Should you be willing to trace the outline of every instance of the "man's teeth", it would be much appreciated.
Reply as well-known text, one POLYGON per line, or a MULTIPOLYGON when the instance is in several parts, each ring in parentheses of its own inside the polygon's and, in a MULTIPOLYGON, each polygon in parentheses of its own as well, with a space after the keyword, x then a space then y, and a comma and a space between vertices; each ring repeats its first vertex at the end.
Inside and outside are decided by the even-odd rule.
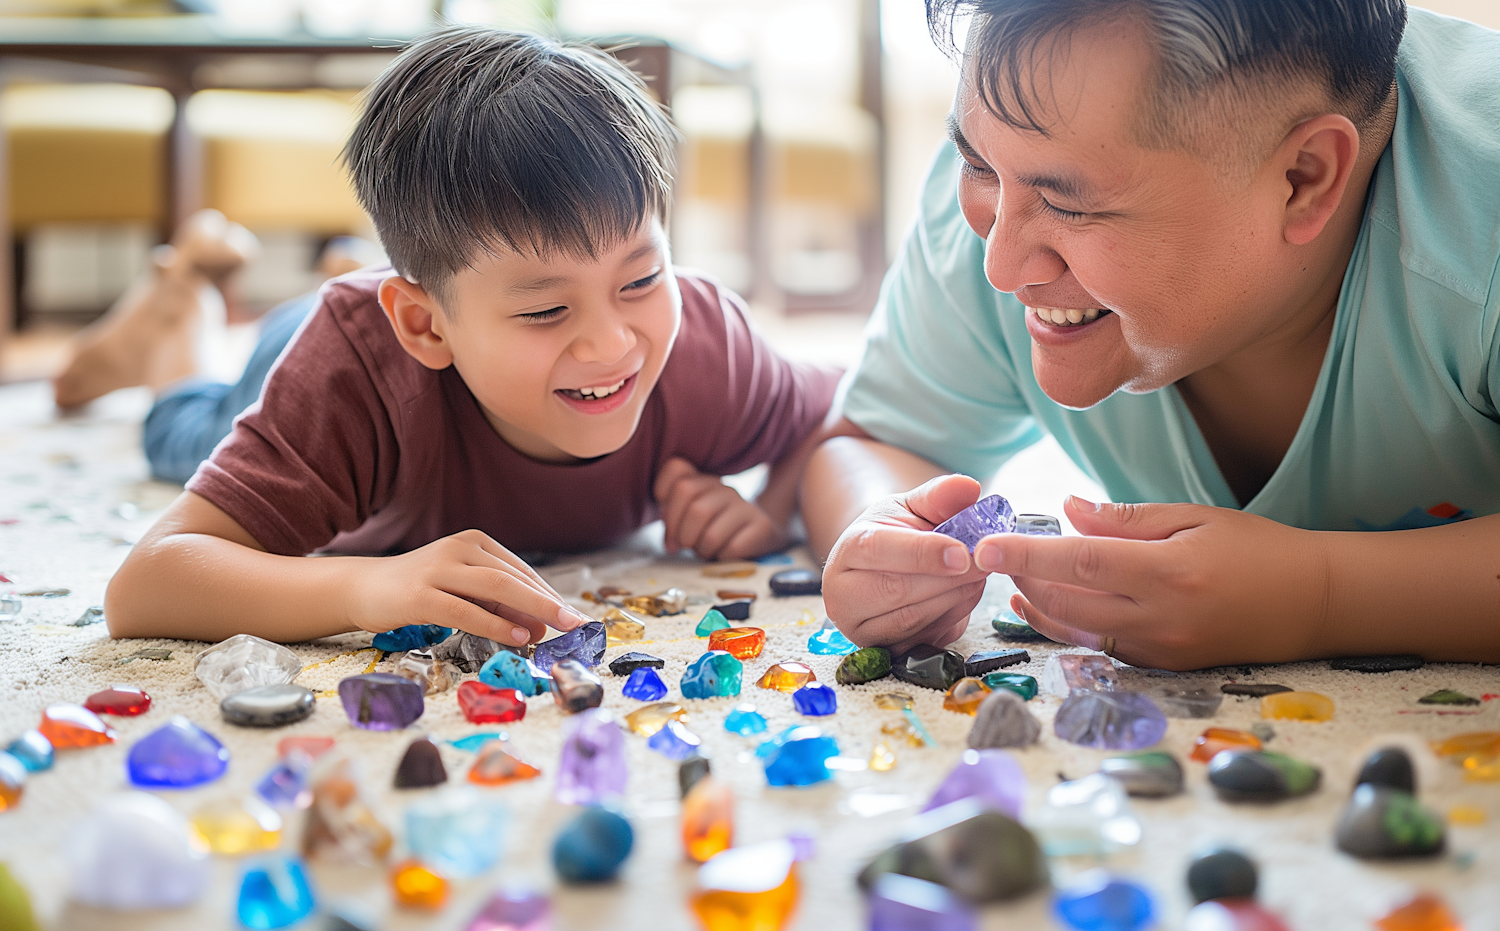
POLYGON ((1093 321, 1109 311, 1097 308, 1080 309, 1076 308, 1065 309, 1061 308, 1029 307, 1030 311, 1038 316, 1042 322, 1057 326, 1075 326, 1085 324, 1093 321))
POLYGON ((596 387, 589 387, 578 389, 574 392, 584 399, 601 399, 609 396, 621 389, 628 379, 625 379, 610 386, 596 387))

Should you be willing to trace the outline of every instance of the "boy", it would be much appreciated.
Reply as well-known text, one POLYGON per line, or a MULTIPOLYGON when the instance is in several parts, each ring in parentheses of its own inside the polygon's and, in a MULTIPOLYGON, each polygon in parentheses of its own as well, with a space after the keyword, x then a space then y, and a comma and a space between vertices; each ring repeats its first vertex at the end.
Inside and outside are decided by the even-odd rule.
POLYGON ((584 622, 516 553, 577 551, 613 544, 662 513, 670 547, 691 547, 703 558, 755 556, 784 546, 802 465, 831 401, 838 373, 782 361, 752 331, 742 303, 703 278, 673 274, 664 230, 675 134, 636 76, 600 53, 488 29, 456 28, 417 41, 376 82, 344 156, 394 267, 350 274, 323 287, 318 308, 273 370, 263 394, 115 575, 105 599, 112 635, 219 639, 242 631, 285 642, 424 622, 456 627, 502 642, 523 643, 584 622), (746 503, 716 478, 761 462, 773 463, 765 492, 746 503), (351 555, 303 560, 312 551, 351 555))

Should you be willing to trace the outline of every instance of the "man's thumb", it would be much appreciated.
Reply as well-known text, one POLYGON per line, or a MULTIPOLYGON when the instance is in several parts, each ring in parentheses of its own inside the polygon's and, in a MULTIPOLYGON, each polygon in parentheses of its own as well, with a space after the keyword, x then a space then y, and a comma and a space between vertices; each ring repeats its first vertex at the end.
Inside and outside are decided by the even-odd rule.
POLYGON ((1199 505, 1146 503, 1098 504, 1076 496, 1069 496, 1064 506, 1071 523, 1082 535, 1144 540, 1161 540, 1202 523, 1199 505))
POLYGON ((982 488, 978 481, 966 475, 950 474, 933 479, 905 494, 904 504, 912 513, 935 526, 975 503, 979 497, 982 488))

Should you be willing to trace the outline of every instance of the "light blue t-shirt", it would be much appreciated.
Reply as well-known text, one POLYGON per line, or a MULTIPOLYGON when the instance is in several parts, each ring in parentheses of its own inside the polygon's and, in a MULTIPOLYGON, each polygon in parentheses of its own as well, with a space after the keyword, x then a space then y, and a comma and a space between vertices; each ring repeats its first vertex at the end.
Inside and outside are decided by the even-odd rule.
MULTIPOLYGON (((1308 530, 1380 530, 1417 528, 1500 512, 1500 279, 1500 33, 1413 8, 1398 59, 1399 106, 1394 134, 1376 169, 1362 226, 1342 287, 1329 347, 1306 413, 1280 467, 1243 510, 1308 530)), ((845 415, 876 438, 927 457, 946 468, 986 479, 1016 452, 1051 433, 1073 460, 1118 502, 1183 502, 1240 507, 1175 385, 1142 396, 1119 392, 1087 411, 1069 410, 1048 399, 1036 383, 1022 305, 1012 295, 996 291, 983 276, 983 242, 966 224, 955 201, 959 155, 946 146, 929 171, 917 219, 890 274, 866 335, 864 355, 848 381, 845 415)))

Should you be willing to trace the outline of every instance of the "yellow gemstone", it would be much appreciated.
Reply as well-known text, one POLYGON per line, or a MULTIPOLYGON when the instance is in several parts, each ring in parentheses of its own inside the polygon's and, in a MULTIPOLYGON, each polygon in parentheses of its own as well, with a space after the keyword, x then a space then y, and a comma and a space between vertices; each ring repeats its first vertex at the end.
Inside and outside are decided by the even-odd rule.
POLYGON ((657 733, 671 720, 686 722, 689 718, 682 704, 668 701, 646 705, 625 716, 625 724, 637 736, 649 737, 657 733))
POLYGON ((396 865, 391 872, 390 878, 394 899, 399 907, 439 911, 446 904, 449 893, 449 884, 447 880, 415 860, 408 860, 396 865))
POLYGON ((897 764, 896 754, 883 742, 879 742, 873 747, 868 764, 870 769, 879 772, 885 772, 894 768, 897 764))
POLYGON ((1448 811, 1448 823, 1458 826, 1476 826, 1483 825, 1487 820, 1487 815, 1484 809, 1474 805, 1457 805, 1448 811))
POLYGON ((890 710, 906 710, 914 708, 914 700, 912 695, 902 692, 890 692, 878 694, 873 698, 877 707, 890 710))
POLYGON ((734 562, 712 563, 705 565, 701 571, 703 576, 711 578, 746 578, 754 575, 758 568, 757 563, 744 561, 736 561, 734 562))
POLYGON ((700 891, 690 899, 690 904, 705 931, 781 931, 796 906, 799 894, 799 883, 794 865, 780 884, 768 890, 759 892, 743 892, 723 890, 700 891))
POLYGON ((687 603, 687 594, 680 589, 672 588, 658 594, 633 596, 622 599, 623 606, 637 613, 656 617, 679 614, 685 610, 687 603))
POLYGON ((191 820, 192 825, 203 838, 213 853, 232 856, 277 849, 280 844, 283 823, 280 815, 272 808, 253 795, 239 798, 223 798, 207 802, 196 810, 191 820))
POLYGON ((809 609, 803 609, 799 617, 798 625, 806 625, 816 623, 818 619, 816 615, 809 609))
POLYGON ((1264 696, 1261 702, 1262 718, 1310 721, 1315 722, 1327 721, 1333 717, 1335 709, 1333 699, 1319 693, 1298 691, 1291 691, 1264 696))
POLYGON ((1467 732, 1432 744, 1434 752, 1439 756, 1447 757, 1452 756, 1467 757, 1477 755, 1500 755, 1500 732, 1467 732))
POLYGON ((684 851, 689 859, 701 863, 732 846, 734 831, 734 797, 729 787, 710 776, 705 776, 696 783, 683 800, 681 828, 684 851))
POLYGON ((1466 781, 1477 782, 1500 782, 1500 756, 1488 754, 1477 754, 1464 758, 1463 763, 1466 781))
POLYGON ((622 610, 613 608, 603 617, 607 641, 607 644, 612 645, 629 642, 637 642, 644 638, 645 626, 639 619, 622 610))
POLYGON ((912 726, 904 720, 897 722, 888 722, 882 726, 881 731, 885 735, 902 738, 913 747, 922 747, 926 743, 912 726))
POLYGON ((979 706, 991 690, 982 680, 974 677, 965 677, 956 682, 947 692, 944 701, 945 710, 971 715, 976 715, 979 706))
POLYGON ((760 688, 788 692, 793 692, 812 681, 816 681, 816 676, 810 667, 800 662, 773 663, 756 683, 760 688))

